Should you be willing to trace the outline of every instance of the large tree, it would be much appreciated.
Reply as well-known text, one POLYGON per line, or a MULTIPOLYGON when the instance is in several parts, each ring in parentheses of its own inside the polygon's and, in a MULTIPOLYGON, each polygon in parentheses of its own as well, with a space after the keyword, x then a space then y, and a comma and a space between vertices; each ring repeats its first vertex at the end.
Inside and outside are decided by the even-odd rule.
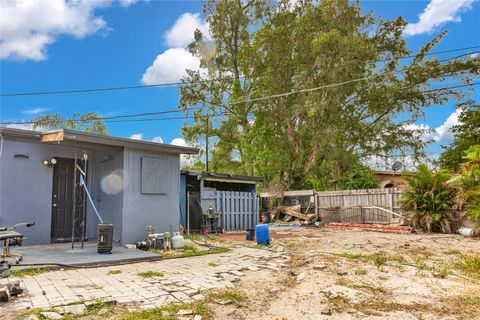
POLYGON ((444 151, 440 157, 440 163, 442 167, 457 171, 458 171, 461 165, 465 161, 464 158, 465 153, 472 145, 480 145, 480 105, 479 105, 472 101, 468 101, 467 103, 463 103, 457 106, 457 107, 460 112, 457 125, 453 126, 452 130, 454 135, 454 141, 448 146, 444 147, 444 151))
POLYGON ((209 45, 198 32, 191 52, 202 59, 207 76, 191 71, 187 80, 196 83, 184 85, 181 90, 182 106, 185 110, 195 107, 196 123, 184 127, 187 139, 197 138, 206 131, 204 117, 209 114, 222 115, 214 117, 208 130, 214 138, 213 161, 219 170, 233 170, 265 176, 269 181, 287 188, 299 188, 307 186, 326 188, 364 158, 399 151, 419 155, 425 144, 411 124, 423 115, 424 108, 434 104, 442 104, 453 98, 460 99, 464 97, 463 92, 453 89, 431 89, 465 83, 474 75, 479 75, 480 61, 466 56, 442 60, 428 53, 448 34, 442 32, 419 50, 412 59, 403 59, 411 54, 403 37, 403 31, 406 23, 402 17, 392 20, 384 20, 371 14, 363 14, 358 2, 353 3, 347 0, 325 0, 317 4, 310 0, 299 1, 296 6, 285 0, 273 3, 214 0, 207 2, 205 13, 210 24, 214 44, 210 50, 201 50, 209 45), (221 77, 219 81, 206 81, 221 77))

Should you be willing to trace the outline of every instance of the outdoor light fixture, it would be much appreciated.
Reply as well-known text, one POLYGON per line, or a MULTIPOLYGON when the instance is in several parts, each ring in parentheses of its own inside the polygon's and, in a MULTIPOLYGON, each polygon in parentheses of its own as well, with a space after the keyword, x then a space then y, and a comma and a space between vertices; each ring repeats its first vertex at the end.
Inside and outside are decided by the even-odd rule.
POLYGON ((42 164, 50 168, 57 163, 57 160, 54 158, 53 158, 50 160, 44 159, 42 162, 42 164))

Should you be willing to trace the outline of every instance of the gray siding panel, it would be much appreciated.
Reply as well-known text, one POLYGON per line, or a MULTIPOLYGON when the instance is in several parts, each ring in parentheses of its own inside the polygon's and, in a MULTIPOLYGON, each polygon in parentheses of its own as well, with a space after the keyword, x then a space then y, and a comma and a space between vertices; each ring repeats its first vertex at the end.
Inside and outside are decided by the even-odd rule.
MULTIPOLYGON (((17 223, 34 221, 36 225, 31 228, 23 228, 18 230, 26 235, 25 244, 51 243, 52 192, 53 174, 53 168, 48 168, 42 164, 42 160, 55 157, 74 158, 75 150, 80 157, 84 149, 81 150, 59 145, 47 144, 10 137, 4 137, 3 149, 0 161, 0 226, 10 226, 17 223), (28 158, 16 158, 14 154, 21 154, 28 155, 28 158)), ((93 158, 93 151, 85 150, 89 154, 89 158, 93 158)), ((87 209, 87 222, 90 217, 87 209)), ((88 179, 89 186, 93 180, 88 179)))
MULTIPOLYGON (((114 226, 114 242, 121 242, 122 218, 123 196, 123 151, 117 150, 105 150, 97 151, 95 164, 96 182, 96 194, 95 198, 97 209, 105 223, 112 223, 114 226)), ((96 238, 96 231, 99 220, 93 212, 93 216, 90 220, 88 229, 92 231, 89 235, 90 238, 96 238)))
POLYGON ((179 156, 174 154, 168 154, 125 148, 124 153, 124 165, 125 175, 123 200, 122 243, 132 243, 140 240, 144 238, 146 234, 147 226, 151 225, 158 232, 163 232, 167 231, 172 232, 177 231, 179 227, 179 197, 180 179, 179 156), (164 171, 170 173, 172 178, 170 182, 170 192, 166 194, 141 194, 141 169, 142 157, 161 159, 165 166, 164 171))

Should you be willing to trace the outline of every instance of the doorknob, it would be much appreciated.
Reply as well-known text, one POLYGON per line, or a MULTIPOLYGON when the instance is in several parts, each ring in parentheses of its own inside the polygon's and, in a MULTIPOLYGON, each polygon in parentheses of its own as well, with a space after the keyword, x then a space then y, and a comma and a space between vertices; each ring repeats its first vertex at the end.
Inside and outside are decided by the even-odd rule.
POLYGON ((57 204, 55 203, 52 204, 53 207, 57 207, 57 204))

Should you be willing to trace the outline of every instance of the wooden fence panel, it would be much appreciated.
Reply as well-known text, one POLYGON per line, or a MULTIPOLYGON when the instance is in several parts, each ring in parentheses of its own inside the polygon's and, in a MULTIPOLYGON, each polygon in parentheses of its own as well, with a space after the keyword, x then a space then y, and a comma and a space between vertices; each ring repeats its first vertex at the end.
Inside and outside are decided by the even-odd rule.
POLYGON ((381 223, 390 223, 392 218, 391 215, 374 208, 364 208, 359 211, 353 208, 360 207, 365 207, 378 206, 401 214, 400 200, 402 195, 402 191, 398 189, 384 188, 386 189, 371 189, 349 190, 333 191, 317 192, 315 196, 316 213, 326 221, 333 220, 342 220, 355 221, 359 220, 372 223, 376 222, 381 223), (331 213, 333 208, 337 208, 342 209, 339 217, 335 218, 335 212, 331 213))

